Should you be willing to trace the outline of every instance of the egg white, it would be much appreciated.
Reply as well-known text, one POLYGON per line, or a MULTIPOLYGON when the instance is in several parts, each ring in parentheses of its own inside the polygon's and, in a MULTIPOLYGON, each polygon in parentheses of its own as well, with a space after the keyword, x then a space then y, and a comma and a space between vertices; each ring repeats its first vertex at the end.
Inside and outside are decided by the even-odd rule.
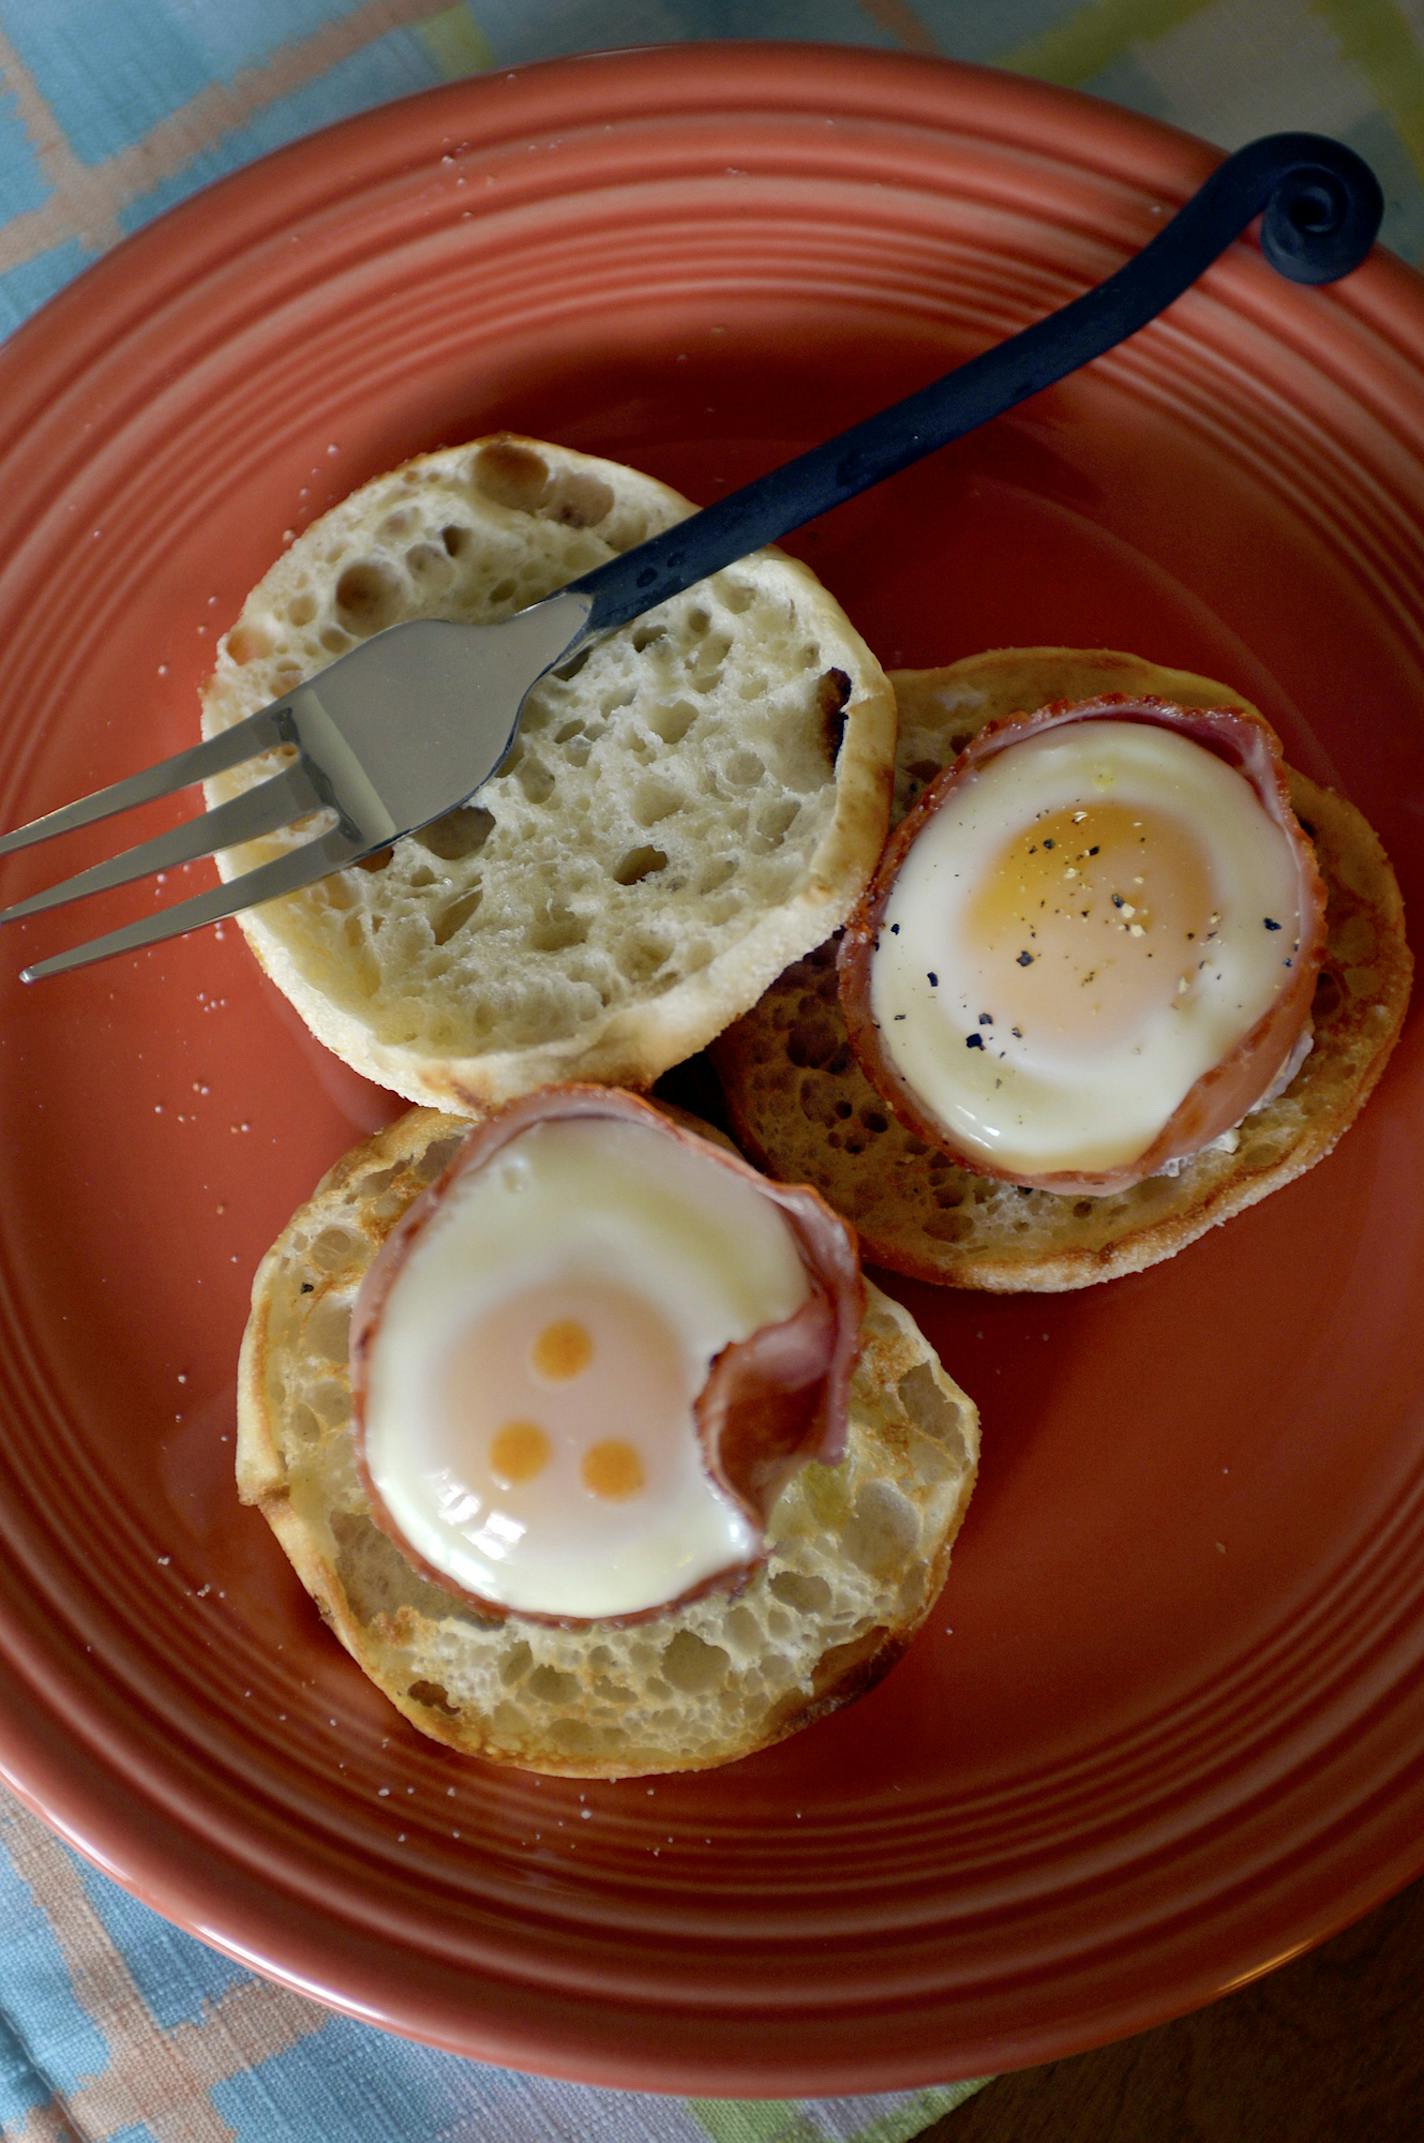
POLYGON ((885 903, 871 969, 870 1008, 888 1061, 968 1158, 982 1157, 1007 1174, 1102 1172, 1130 1164, 1147 1151, 1197 1080, 1228 1056, 1264 1015, 1282 988, 1301 935, 1300 880, 1294 849, 1245 778, 1218 756, 1173 728, 1103 719, 1052 727, 1000 751, 949 792, 910 845, 885 903), (1203 943, 1160 947, 1173 972, 1172 996, 1121 1032, 1067 1038, 1037 1012, 1070 978, 1049 973, 1034 953, 1022 964, 977 942, 971 912, 977 889, 1006 847, 1052 816, 1108 799, 1184 827, 1213 885, 1213 924, 1203 943))
POLYGON ((583 1117, 535 1123, 477 1168, 457 1177, 413 1242, 385 1298, 367 1363, 364 1411, 365 1459, 373 1486, 402 1537, 422 1560, 468 1591, 509 1611, 583 1619, 639 1613, 670 1601, 758 1552, 757 1530, 704 1469, 691 1409, 715 1356, 728 1344, 793 1314, 810 1290, 794 1234, 779 1209, 748 1182, 695 1148, 639 1124, 583 1117), (551 1456, 534 1481, 502 1485, 492 1478, 487 1456, 499 1406, 483 1421, 477 1376, 454 1410, 449 1364, 474 1327, 495 1332, 499 1350, 534 1301, 556 1318, 561 1302, 610 1288, 659 1321, 677 1358, 676 1389, 659 1383, 661 1418, 623 1418, 623 1401, 648 1392, 647 1363, 596 1358, 586 1375, 552 1387, 533 1377, 527 1409, 548 1437, 551 1456), (579 1470, 588 1444, 612 1420, 643 1462, 645 1489, 618 1501, 591 1495, 579 1470))

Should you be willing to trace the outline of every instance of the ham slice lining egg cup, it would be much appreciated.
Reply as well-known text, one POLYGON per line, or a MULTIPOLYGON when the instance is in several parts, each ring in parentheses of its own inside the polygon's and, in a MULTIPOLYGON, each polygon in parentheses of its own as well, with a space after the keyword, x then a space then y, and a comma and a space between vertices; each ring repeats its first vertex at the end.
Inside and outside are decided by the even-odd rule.
POLYGON ((1051 705, 985 726, 900 823, 841 942, 840 991, 852 1045, 866 1073, 907 1128, 978 1174, 1069 1195, 1108 1195, 1167 1169, 1214 1141, 1289 1082, 1309 1046, 1311 1001, 1324 944, 1325 891, 1312 849, 1290 806, 1280 742, 1262 718, 1240 709, 1188 709, 1157 698, 1115 695, 1051 705))
POLYGON ((765 1524, 784 1481, 808 1459, 833 1464, 845 1454, 849 1381, 858 1352, 863 1293, 855 1235, 812 1191, 781 1186, 630 1094, 592 1087, 563 1087, 525 1096, 475 1128, 439 1181, 416 1202, 387 1240, 360 1289, 350 1337, 358 1464, 375 1519, 423 1574, 485 1614, 563 1623, 639 1621, 715 1588, 736 1590, 765 1555, 765 1524))

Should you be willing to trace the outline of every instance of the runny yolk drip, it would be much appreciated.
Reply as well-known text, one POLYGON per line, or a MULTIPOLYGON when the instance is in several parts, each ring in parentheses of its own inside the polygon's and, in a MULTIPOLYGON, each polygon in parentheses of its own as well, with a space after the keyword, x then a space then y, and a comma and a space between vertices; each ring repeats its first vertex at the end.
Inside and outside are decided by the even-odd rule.
POLYGON ((521 1418, 508 1421, 498 1430, 491 1443, 489 1459, 491 1473, 500 1486, 508 1488, 537 1477, 548 1463, 551 1453, 549 1438, 536 1423, 521 1418))
POLYGON ((1186 993, 1217 931, 1219 899, 1204 850, 1187 825, 1164 813, 1107 800, 1070 805, 1035 820, 1006 843, 967 907, 968 933, 976 967, 993 1001, 984 1007, 1001 1027, 1018 1026, 1030 1038, 1092 1045, 1133 1030, 1186 993))
POLYGON ((531 1363, 536 1374, 550 1382, 565 1382, 577 1377, 588 1367, 593 1355, 593 1341, 585 1325, 576 1319, 564 1318, 550 1323, 541 1330, 532 1350, 531 1363))
POLYGON ((640 1492, 646 1483, 644 1469, 638 1451, 623 1439, 606 1439, 591 1446, 584 1455, 581 1468, 582 1481, 591 1494, 605 1500, 624 1500, 640 1492))

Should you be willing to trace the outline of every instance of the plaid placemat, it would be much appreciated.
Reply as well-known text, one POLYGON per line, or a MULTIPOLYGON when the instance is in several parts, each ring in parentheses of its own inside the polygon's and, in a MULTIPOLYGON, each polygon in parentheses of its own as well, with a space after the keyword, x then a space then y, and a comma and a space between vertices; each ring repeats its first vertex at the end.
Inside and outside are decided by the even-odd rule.
POLYGON ((440 8, 428 0, 0 0, 0 334, 10 329, 115 241, 210 180, 335 119, 450 78, 579 50, 716 38, 814 38, 947 54, 1070 84, 1195 131, 1227 148, 1272 128, 1315 128, 1344 138, 1372 163, 1388 197, 1384 239, 1410 260, 1424 259, 1424 9, 1417 0, 919 0, 474 0, 440 8))
MULTIPOLYGON (((0 0, 0 335, 9 331, 111 245, 199 187, 320 125, 443 80, 577 50, 724 37, 812 38, 950 54, 1081 87, 1231 146, 1272 128, 1314 128, 1342 137, 1370 160, 1387 193, 1386 241, 1410 260, 1424 255, 1424 9, 1416 0, 727 0, 323 0, 0 0)), ((890 2096, 787 2104, 658 2098, 551 2083, 426 2050, 339 2017, 259 1979, 171 1927, 80 1860, 16 1804, 0 1799, 0 2137, 24 2143, 467 2143, 906 2143, 978 2087, 968 2082, 890 2096)))
POLYGON ((163 1921, 73 1854, 34 1818, 0 1796, 0 2136, 8 2143, 412 2143, 884 2143, 904 2143, 977 2088, 972 2082, 903 2094, 797 2103, 683 2099, 597 2089, 529 2077, 421 2047, 330 2012, 255 1976, 163 1921))

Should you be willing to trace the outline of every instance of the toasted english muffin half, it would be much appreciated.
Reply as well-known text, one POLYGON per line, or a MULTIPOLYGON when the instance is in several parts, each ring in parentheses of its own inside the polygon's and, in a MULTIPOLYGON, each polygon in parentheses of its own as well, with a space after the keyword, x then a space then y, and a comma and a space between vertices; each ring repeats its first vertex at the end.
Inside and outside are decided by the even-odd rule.
MULTIPOLYGON (((1358 1114, 1380 1076, 1402 1026, 1412 970, 1398 885, 1378 839, 1357 809, 1334 793, 1292 772, 1291 803, 1314 843, 1327 888, 1328 947, 1313 1001, 1314 1046, 1287 1090, 1178 1169, 1109 1196, 1076 1198, 991 1180, 966 1169, 906 1131, 861 1070, 848 1041, 838 997, 834 940, 791 966, 712 1051, 738 1141, 769 1174, 812 1185, 859 1231, 866 1259, 929 1282, 1003 1292, 1071 1290, 1158 1263, 1324 1158, 1358 1114)), ((993 650, 940 669, 893 674, 901 721, 893 818, 897 823, 921 791, 981 727, 1013 712, 1115 692, 1158 696, 1185 706, 1250 705, 1223 684, 1114 651, 1032 648, 993 650)))
POLYGON ((258 1269, 239 1368, 237 1474, 240 1498, 261 1510, 327 1623, 371 1680, 421 1730, 456 1749, 527 1770, 583 1777, 612 1777, 711 1768, 771 1744, 866 1691, 899 1657, 938 1596, 976 1475, 979 1431, 975 1406, 946 1374, 907 1311, 868 1286, 862 1351, 851 1385, 849 1451, 839 1466, 806 1465, 781 1492, 768 1527, 770 1554, 738 1594, 712 1593, 627 1627, 606 1621, 565 1629, 515 1616, 485 1617, 421 1575, 374 1519, 357 1467, 346 1347, 352 1307, 366 1269, 410 1202, 442 1171, 469 1122, 417 1109, 346 1155, 291 1221, 258 1269))
MULTIPOLYGON (((607 638, 533 691, 511 756, 478 797, 371 860, 239 917, 257 959, 321 1041, 359 1072, 412 1100, 467 1113, 547 1083, 583 1079, 642 1087, 698 1049, 843 920, 872 870, 886 833, 896 718, 887 677, 835 601, 803 565, 762 550, 607 638)), ((681 495, 638 471, 552 445, 503 435, 432 453, 371 481, 304 531, 253 590, 223 642, 203 698, 203 732, 210 737, 278 697, 377 630, 410 618, 492 621, 530 603, 693 512, 681 495)), ((229 877, 294 843, 290 832, 228 853, 220 866, 229 877)), ((212 781, 214 804, 271 768, 264 764, 212 781)), ((419 704, 397 710, 419 748, 419 704)))

